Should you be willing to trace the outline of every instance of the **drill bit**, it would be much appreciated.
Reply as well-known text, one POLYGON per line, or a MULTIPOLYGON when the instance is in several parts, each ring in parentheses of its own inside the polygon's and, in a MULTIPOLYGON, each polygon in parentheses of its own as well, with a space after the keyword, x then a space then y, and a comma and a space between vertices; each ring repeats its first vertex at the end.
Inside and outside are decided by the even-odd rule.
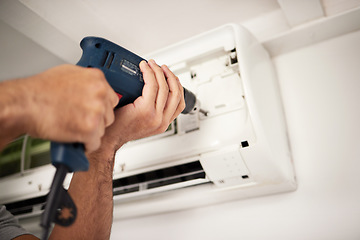
POLYGON ((205 116, 207 117, 209 112, 201 108, 199 110, 200 114, 201 113, 205 116))

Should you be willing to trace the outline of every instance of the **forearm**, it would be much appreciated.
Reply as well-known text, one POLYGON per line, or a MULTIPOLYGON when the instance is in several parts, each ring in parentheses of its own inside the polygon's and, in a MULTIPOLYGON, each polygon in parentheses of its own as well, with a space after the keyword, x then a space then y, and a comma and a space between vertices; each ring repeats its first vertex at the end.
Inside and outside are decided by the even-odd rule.
POLYGON ((77 217, 75 223, 69 227, 63 227, 55 225, 52 233, 49 239, 109 239, 110 235, 112 222, 113 204, 112 179, 114 160, 114 150, 107 150, 101 149, 88 155, 90 166, 88 172, 78 172, 74 174, 68 191, 77 206, 77 217))
POLYGON ((15 138, 21 135, 26 133, 26 123, 29 119, 28 112, 28 102, 29 104, 28 94, 26 91, 26 79, 17 79, 15 80, 0 82, 0 131, 1 135, 0 140, 0 150, 4 147, 11 141, 15 138))

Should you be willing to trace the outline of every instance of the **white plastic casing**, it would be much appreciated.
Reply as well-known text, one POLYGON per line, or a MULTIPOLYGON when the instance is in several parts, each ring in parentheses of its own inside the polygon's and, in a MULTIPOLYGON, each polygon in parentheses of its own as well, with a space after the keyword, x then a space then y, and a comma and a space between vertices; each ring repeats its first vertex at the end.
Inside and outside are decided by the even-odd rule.
POLYGON ((115 218, 140 215, 203 205, 218 202, 295 190, 297 186, 289 147, 281 99, 274 67, 265 49, 246 29, 236 25, 228 24, 150 54, 147 58, 153 58, 159 64, 167 64, 178 77, 183 85, 197 95, 203 109, 209 111, 207 118, 201 114, 196 116, 180 115, 177 120, 177 132, 167 136, 128 144, 118 151, 116 157, 115 177, 118 178, 138 173, 161 166, 170 166, 199 159, 206 173, 206 177, 211 184, 199 185, 170 191, 165 190, 156 194, 147 194, 146 197, 126 201, 121 197, 115 197, 115 218))

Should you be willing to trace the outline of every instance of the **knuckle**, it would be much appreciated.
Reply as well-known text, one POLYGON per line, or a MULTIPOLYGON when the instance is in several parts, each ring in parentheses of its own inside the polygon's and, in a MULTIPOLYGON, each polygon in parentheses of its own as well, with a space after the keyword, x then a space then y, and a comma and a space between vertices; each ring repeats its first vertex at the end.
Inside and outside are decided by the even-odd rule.
POLYGON ((84 133, 84 134, 88 135, 93 133, 95 129, 97 124, 96 123, 96 119, 93 117, 87 117, 82 125, 82 129, 84 133))
POLYGON ((167 84, 163 84, 159 90, 163 93, 165 94, 169 93, 169 86, 167 84))
POLYGON ((94 111, 94 112, 88 114, 85 119, 82 125, 82 129, 85 135, 91 135, 95 132, 96 132, 99 126, 100 116, 99 112, 94 111))
POLYGON ((108 98, 108 93, 107 89, 106 84, 100 82, 96 84, 93 87, 91 94, 91 96, 94 96, 88 101, 93 101, 92 105, 97 107, 97 108, 101 107, 105 107, 106 102, 108 98))
POLYGON ((156 67, 155 65, 153 69, 157 76, 158 75, 163 75, 163 71, 160 67, 156 65, 156 67))
POLYGON ((106 90, 106 80, 104 74, 101 70, 96 68, 91 68, 93 69, 89 69, 88 75, 89 74, 88 78, 91 79, 94 85, 94 89, 95 88, 99 90, 106 90))
POLYGON ((89 70, 88 68, 89 72, 93 77, 98 78, 104 78, 104 73, 102 72, 103 71, 97 68, 89 68, 89 70))
POLYGON ((160 88, 159 84, 157 83, 159 82, 154 81, 153 83, 153 87, 152 85, 154 91, 158 92, 160 88))
POLYGON ((182 99, 182 95, 179 89, 178 89, 173 92, 173 93, 176 99, 180 101, 182 99))
POLYGON ((106 93, 108 88, 108 87, 105 81, 98 81, 97 85, 97 89, 99 93, 106 93))

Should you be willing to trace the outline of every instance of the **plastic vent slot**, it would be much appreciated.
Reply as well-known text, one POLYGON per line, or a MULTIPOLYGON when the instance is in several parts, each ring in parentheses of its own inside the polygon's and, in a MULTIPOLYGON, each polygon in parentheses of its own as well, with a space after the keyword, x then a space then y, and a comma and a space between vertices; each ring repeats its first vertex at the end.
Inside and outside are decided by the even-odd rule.
POLYGON ((185 182, 196 179, 205 179, 206 175, 199 161, 184 164, 156 170, 143 173, 122 178, 117 179, 113 181, 113 188, 114 196, 124 194, 157 188, 174 184, 179 183, 185 182))
POLYGON ((43 196, 42 196, 30 199, 14 202, 6 204, 4 204, 9 212, 13 214, 14 215, 20 215, 30 213, 32 213, 36 205, 38 207, 36 208, 43 210, 46 202, 47 195, 43 196))

